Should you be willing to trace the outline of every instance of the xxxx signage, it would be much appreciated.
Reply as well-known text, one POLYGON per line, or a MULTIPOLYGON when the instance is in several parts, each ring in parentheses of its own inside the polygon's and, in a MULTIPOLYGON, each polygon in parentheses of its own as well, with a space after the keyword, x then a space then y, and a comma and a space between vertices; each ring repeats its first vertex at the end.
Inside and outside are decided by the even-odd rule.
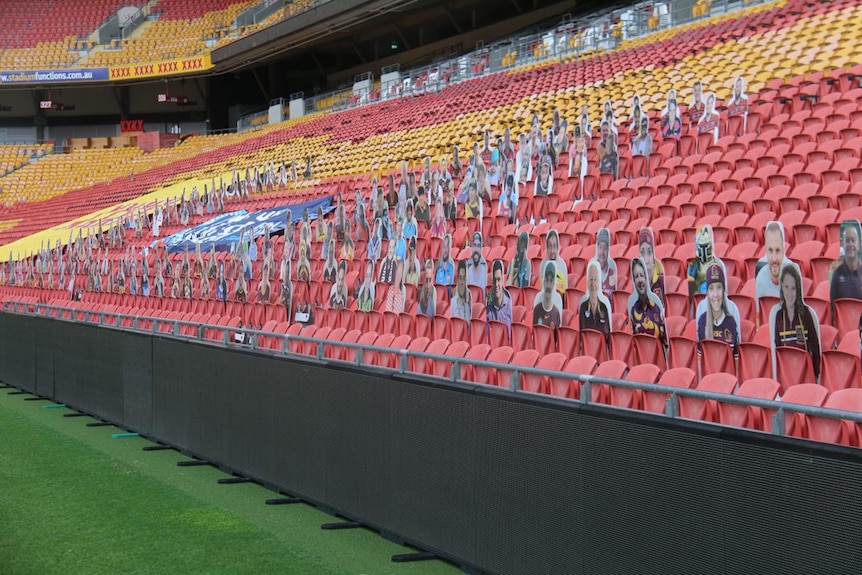
POLYGON ((111 80, 118 80, 155 77, 170 75, 182 75, 207 70, 213 67, 209 53, 205 55, 154 62, 150 62, 133 65, 111 67, 109 74, 111 80))
POLYGON ((120 133, 135 133, 144 131, 144 120, 122 120, 120 123, 120 133))

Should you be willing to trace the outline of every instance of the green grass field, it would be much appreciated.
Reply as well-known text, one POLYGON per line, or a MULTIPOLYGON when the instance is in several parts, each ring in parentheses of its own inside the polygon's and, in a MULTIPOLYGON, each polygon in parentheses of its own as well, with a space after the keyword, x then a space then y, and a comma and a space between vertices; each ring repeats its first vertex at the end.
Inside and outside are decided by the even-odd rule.
POLYGON ((46 401, 25 401, 26 395, 10 395, 2 389, 0 399, 0 571, 3 575, 197 573, 428 575, 460 573, 456 567, 438 560, 414 563, 391 563, 391 555, 413 551, 386 541, 368 529, 322 530, 320 524, 338 521, 307 504, 267 506, 264 500, 277 496, 255 484, 218 485, 216 480, 226 475, 211 467, 179 468, 175 463, 186 458, 173 450, 144 452, 141 448, 152 443, 141 438, 112 439, 111 435, 122 430, 112 427, 85 427, 90 417, 64 418, 67 408, 45 409, 46 401))

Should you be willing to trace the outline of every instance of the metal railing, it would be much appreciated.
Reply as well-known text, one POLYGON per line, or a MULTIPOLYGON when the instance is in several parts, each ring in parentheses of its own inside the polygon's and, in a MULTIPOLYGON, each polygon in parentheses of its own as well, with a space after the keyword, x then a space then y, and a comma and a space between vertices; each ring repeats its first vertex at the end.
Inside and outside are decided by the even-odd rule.
POLYGON ((240 117, 237 123, 236 131, 241 132, 264 127, 267 125, 269 116, 269 108, 267 107, 247 114, 240 117))
POLYGON ((567 15, 557 27, 508 38, 486 45, 480 41, 472 52, 428 65, 402 72, 400 84, 376 85, 367 98, 359 99, 353 98, 352 88, 339 89, 308 99, 306 109, 322 112, 334 112, 398 97, 411 97, 437 91, 443 87, 489 74, 557 61, 561 62, 615 49, 628 41, 664 31, 674 27, 762 4, 768 4, 775 0, 717 0, 702 4, 706 11, 699 13, 690 5, 679 5, 672 12, 673 2, 642 2, 626 8, 601 12, 581 21, 574 21, 567 15))
MULTIPOLYGON (((162 336, 195 340, 204 344, 243 348, 266 353, 316 359, 327 362, 341 362, 363 367, 388 370, 402 374, 413 373, 425 377, 438 378, 423 371, 413 371, 410 367, 410 359, 430 360, 449 364, 447 380, 481 384, 485 383, 461 378, 462 366, 469 366, 492 369, 505 373, 510 372, 508 389, 514 393, 534 393, 523 389, 521 376, 528 375, 580 382, 579 399, 558 398, 564 401, 585 404, 594 404, 643 413, 652 413, 607 404, 593 400, 593 387, 600 385, 646 392, 667 394, 663 416, 680 419, 679 398, 688 398, 760 408, 772 412, 770 434, 786 436, 785 420, 789 414, 797 413, 808 416, 851 421, 862 424, 862 413, 726 394, 670 386, 508 364, 426 352, 323 339, 292 334, 267 332, 238 326, 205 324, 177 319, 134 315, 100 310, 90 310, 36 303, 5 301, 0 309, 5 312, 44 317, 73 322, 82 321, 110 328, 157 334, 162 336), (365 362, 368 353, 397 356, 397 368, 365 362), (354 359, 347 361, 332 356, 328 351, 338 348, 355 352, 354 359), (294 344, 306 344, 312 348, 312 354, 296 351, 294 344), (237 341, 236 334, 242 334, 241 341, 237 341)), ((703 423, 723 425, 711 422, 703 423)))
POLYGON ((285 4, 284 0, 262 0, 259 3, 249 8, 235 18, 234 23, 235 27, 240 29, 248 26, 252 26, 262 22, 279 10, 285 11, 285 4))

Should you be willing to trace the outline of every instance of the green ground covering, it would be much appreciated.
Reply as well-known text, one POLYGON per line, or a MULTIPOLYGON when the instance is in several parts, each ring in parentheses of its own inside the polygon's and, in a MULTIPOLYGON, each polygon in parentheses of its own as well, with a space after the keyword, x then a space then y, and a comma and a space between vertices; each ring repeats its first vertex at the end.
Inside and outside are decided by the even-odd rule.
POLYGON ((8 395, 9 390, 0 390, 0 575, 98 574, 275 573, 286 574, 449 575, 461 572, 455 567, 439 560, 417 563, 391 563, 391 555, 411 552, 366 529, 323 531, 319 525, 337 520, 306 504, 267 506, 264 501, 277 495, 255 484, 218 485, 216 480, 227 475, 211 467, 177 468, 176 462, 187 458, 173 450, 145 452, 140 449, 151 442, 141 438, 112 439, 112 434, 123 431, 113 427, 86 427, 89 417, 63 418, 66 408, 46 409, 47 401, 24 401, 28 395, 8 395))

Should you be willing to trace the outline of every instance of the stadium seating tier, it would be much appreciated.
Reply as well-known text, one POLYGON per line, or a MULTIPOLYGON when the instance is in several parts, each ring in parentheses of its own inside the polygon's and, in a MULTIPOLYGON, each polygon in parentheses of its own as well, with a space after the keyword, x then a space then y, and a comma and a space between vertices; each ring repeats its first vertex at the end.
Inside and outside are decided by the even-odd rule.
MULTIPOLYGON (((411 170, 421 170, 425 156, 436 164, 458 144, 465 160, 487 129, 496 137, 508 126, 514 135, 528 131, 536 113, 543 131, 551 127, 556 109, 573 125, 581 106, 588 103, 594 123, 607 100, 618 118, 628 118, 634 95, 642 96, 655 146, 647 164, 637 166, 634 157, 621 157, 619 179, 590 170, 583 182, 558 169, 544 220, 517 226, 501 220, 492 201, 481 223, 460 216, 453 225, 455 259, 467 257, 467 230, 481 229, 487 239, 483 254, 489 259, 512 254, 521 228, 530 233, 532 245, 542 246, 549 230, 558 231, 570 273, 563 323, 555 338, 532 326, 532 299, 540 288, 535 258, 531 286, 512 290, 517 315, 510 339, 500 330, 461 331, 447 318, 420 321, 412 304, 401 314, 386 316, 378 302, 373 313, 319 309, 317 325, 330 338, 352 341, 359 331, 380 333, 374 343, 392 345, 399 337, 416 349, 450 350, 481 355, 517 365, 566 367, 587 372, 769 399, 785 394, 802 403, 832 404, 859 410, 846 388, 859 386, 859 334, 844 312, 831 313, 828 284, 830 265, 839 255, 839 221, 861 217, 862 70, 858 61, 862 8, 851 0, 811 6, 793 0, 622 43, 619 50, 479 77, 430 94, 296 121, 247 134, 190 138, 176 149, 147 155, 132 149, 44 157, 0 179, 3 190, 13 188, 28 201, 0 209, 0 245, 168 184, 225 176, 248 167, 313 158, 313 178, 231 203, 230 208, 259 209, 342 191, 350 217, 356 187, 368 195, 372 175, 385 178, 407 161, 411 170), (616 319, 607 350, 586 332, 579 335, 575 305, 585 292, 586 263, 594 255, 597 229, 609 227, 619 269, 620 309, 632 288, 627 263, 638 256, 637 233, 649 224, 657 231, 657 252, 668 274, 667 319, 671 349, 667 364, 630 331, 625 313, 616 319), (821 381, 829 396, 808 392, 813 374, 785 368, 794 358, 777 357, 778 381, 773 380, 768 327, 754 305, 754 267, 762 252, 764 225, 771 220, 780 220, 788 231, 789 256, 803 267, 806 302, 818 311, 824 345, 821 381), (730 297, 737 303, 745 331, 737 360, 722 346, 708 346, 698 359, 688 287, 683 278, 698 228, 708 222, 716 232, 715 253, 728 264, 730 297), (687 134, 677 142, 662 139, 658 125, 669 87, 678 90, 679 101, 689 102, 693 82, 700 78, 721 104, 729 99, 735 78, 747 78, 750 104, 747 126, 723 124, 721 137, 705 139, 687 134), (50 181, 52 164, 72 166, 99 184, 75 191, 68 169, 50 181)), ((161 298, 86 292, 80 305, 154 315, 161 312, 211 323, 239 320, 245 325, 293 328, 282 305, 161 298)), ((769 431, 769 414, 718 402, 691 401, 680 405, 682 416, 769 431)), ((791 424, 800 436, 859 445, 858 429, 843 425, 831 428, 799 418, 791 424)), ((593 399, 625 407, 659 411, 664 399, 596 387, 593 399)), ((3 286, 4 297, 63 301, 63 290, 3 286)), ((321 279, 319 244, 312 258, 312 279, 304 289, 313 301, 323 301, 331 285, 321 279)), ((531 390, 577 398, 580 390, 538 377, 525 382, 531 390)), ((474 369, 467 375, 481 382, 507 386, 508 373, 474 369)), ((437 257, 440 247, 423 229, 419 250, 423 257, 437 257)), ((363 241, 350 268, 354 281, 363 272, 363 241)), ((529 184, 521 193, 524 209, 538 209, 529 184)), ((592 139, 587 158, 595 167, 598 137, 592 139)), ((620 148, 630 144, 626 124, 620 123, 620 148)), ((127 241, 138 249, 150 242, 127 233, 127 241)), ((262 274, 257 264, 248 291, 253 294, 262 274)), ((433 363, 415 362, 416 371, 434 373, 433 363)), ((285 244, 276 241, 276 261, 285 244)), ((448 292, 443 288, 440 302, 448 304, 448 292)), ((209 217, 193 216, 191 226, 209 217)))

